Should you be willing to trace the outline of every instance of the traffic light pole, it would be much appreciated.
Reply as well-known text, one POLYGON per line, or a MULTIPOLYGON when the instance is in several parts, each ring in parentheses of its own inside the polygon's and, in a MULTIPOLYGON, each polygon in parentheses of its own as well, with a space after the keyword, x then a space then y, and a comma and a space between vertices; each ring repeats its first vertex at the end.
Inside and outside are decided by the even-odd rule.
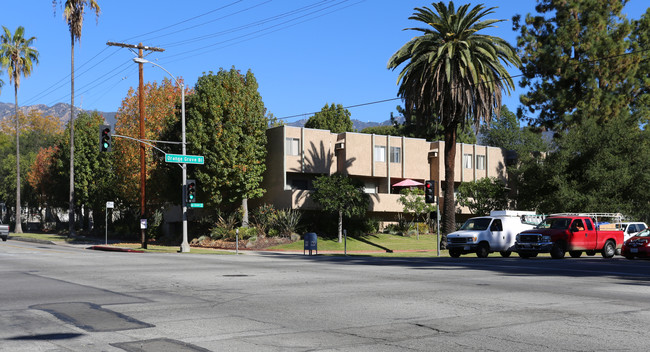
MULTIPOLYGON (((183 187, 182 204, 182 229, 183 239, 181 245, 180 252, 190 252, 190 247, 188 241, 187 214, 187 203, 186 201, 187 195, 184 193, 187 192, 186 186, 187 176, 187 164, 183 163, 182 166, 182 183, 183 187)), ((185 88, 183 84, 181 84, 182 108, 181 117, 182 115, 182 154, 186 156, 186 142, 185 119, 185 88)))

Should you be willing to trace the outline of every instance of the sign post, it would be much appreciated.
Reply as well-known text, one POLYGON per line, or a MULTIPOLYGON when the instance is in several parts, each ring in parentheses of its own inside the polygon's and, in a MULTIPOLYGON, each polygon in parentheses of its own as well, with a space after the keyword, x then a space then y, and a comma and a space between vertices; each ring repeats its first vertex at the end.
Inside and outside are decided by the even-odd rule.
POLYGON ((107 246, 107 217, 108 209, 113 209, 114 207, 114 202, 112 201, 108 201, 106 202, 105 217, 105 243, 107 246))

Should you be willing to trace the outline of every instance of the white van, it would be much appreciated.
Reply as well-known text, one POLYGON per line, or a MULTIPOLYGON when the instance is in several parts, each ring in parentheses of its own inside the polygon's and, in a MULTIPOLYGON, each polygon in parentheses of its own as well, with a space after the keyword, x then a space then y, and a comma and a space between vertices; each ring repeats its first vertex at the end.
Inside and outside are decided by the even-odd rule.
POLYGON ((626 241, 637 233, 647 228, 648 227, 646 223, 642 222, 624 222, 617 224, 617 228, 620 228, 624 233, 624 240, 626 241))
POLYGON ((542 217, 531 211, 500 210, 502 211, 492 211, 489 216, 477 217, 467 220, 459 230, 447 235, 447 248, 451 257, 457 258, 462 254, 475 253, 478 257, 483 258, 487 257, 489 253, 498 252, 504 257, 509 257, 513 251, 517 233, 531 229, 542 220, 542 217))

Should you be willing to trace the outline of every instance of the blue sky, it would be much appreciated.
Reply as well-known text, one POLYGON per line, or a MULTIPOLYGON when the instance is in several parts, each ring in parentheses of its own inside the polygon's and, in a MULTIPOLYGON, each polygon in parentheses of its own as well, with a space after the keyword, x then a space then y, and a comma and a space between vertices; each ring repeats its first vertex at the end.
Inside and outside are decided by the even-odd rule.
MULTIPOLYGON (((397 72, 385 69, 389 57, 418 32, 402 29, 419 26, 418 22, 407 20, 415 7, 430 6, 431 1, 413 0, 300 0, 146 1, 98 0, 102 11, 96 23, 94 13, 88 13, 85 18, 81 41, 75 45, 75 104, 85 109, 104 111, 117 111, 129 88, 138 86, 138 66, 130 60, 135 56, 129 49, 106 46, 107 41, 146 45, 164 48, 165 52, 149 54, 146 58, 157 63, 192 86, 203 73, 234 67, 243 71, 250 69, 258 80, 260 93, 268 111, 288 122, 309 117, 329 102, 349 107, 353 119, 381 122, 388 119, 401 100, 367 104, 397 98, 397 72)), ((19 105, 70 103, 70 35, 59 5, 55 13, 50 0, 5 1, 0 18, 0 23, 13 31, 20 25, 24 26, 27 35, 37 37, 35 44, 40 53, 40 63, 29 78, 22 80, 18 97, 19 105)), ((484 0, 484 5, 499 7, 488 18, 508 20, 483 33, 502 37, 515 46, 516 34, 512 31, 510 19, 516 14, 526 14, 534 11, 535 0, 484 0)), ((647 0, 630 0, 625 10, 629 18, 639 18, 647 6, 647 0)), ((156 67, 145 64, 144 81, 160 81, 168 74, 156 67)), ((0 95, 0 101, 13 104, 15 95, 6 75, 0 76, 5 82, 0 95)), ((524 92, 518 89, 503 102, 514 112, 519 104, 518 96, 524 92)), ((510 73, 515 76, 521 72, 511 67, 510 73)))

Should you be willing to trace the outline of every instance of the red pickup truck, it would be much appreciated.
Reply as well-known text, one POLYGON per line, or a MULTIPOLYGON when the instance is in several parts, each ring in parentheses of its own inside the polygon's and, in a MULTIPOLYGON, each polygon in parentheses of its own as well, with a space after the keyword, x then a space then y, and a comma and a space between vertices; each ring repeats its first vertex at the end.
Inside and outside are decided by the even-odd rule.
POLYGON ((534 229, 521 232, 516 237, 515 249, 520 257, 525 258, 535 257, 539 253, 550 253, 552 258, 557 259, 564 258, 567 250, 572 258, 579 258, 583 252, 592 257, 599 250, 604 258, 612 258, 621 247, 624 241, 624 231, 599 229, 596 222, 591 216, 578 215, 554 215, 547 218, 534 229))

